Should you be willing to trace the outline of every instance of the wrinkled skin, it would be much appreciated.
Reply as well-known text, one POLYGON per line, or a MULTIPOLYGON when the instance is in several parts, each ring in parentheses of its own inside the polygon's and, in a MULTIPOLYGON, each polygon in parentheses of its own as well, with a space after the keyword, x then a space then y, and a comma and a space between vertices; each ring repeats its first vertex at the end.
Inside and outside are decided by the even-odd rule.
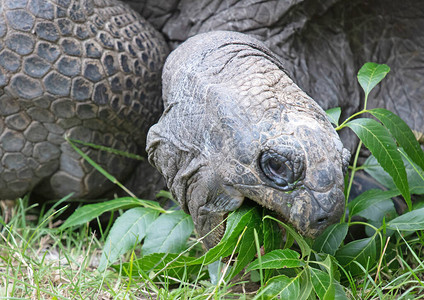
POLYGON ((287 76, 277 58, 261 43, 245 35, 229 32, 212 32, 191 38, 174 51, 168 58, 163 71, 163 94, 165 111, 159 122, 150 129, 147 141, 149 160, 165 177, 170 190, 183 207, 193 218, 198 234, 204 235, 217 227, 205 240, 206 247, 213 247, 222 237, 224 226, 217 226, 224 220, 226 215, 240 206, 247 198, 271 210, 294 226, 303 235, 314 237, 329 225, 339 220, 344 209, 343 180, 343 166, 347 163, 348 153, 343 150, 342 143, 326 116, 324 111, 287 76))
MULTIPOLYGON (((163 61, 168 52, 165 39, 173 49, 191 36, 213 30, 232 30, 246 33, 264 42, 278 57, 290 77, 324 109, 341 105, 344 117, 362 108, 360 88, 354 79, 358 69, 366 60, 388 64, 393 70, 369 99, 369 107, 385 107, 397 113, 415 130, 424 132, 423 35, 424 1, 302 0, 291 1, 277 0, 128 0, 127 2, 151 23, 156 30, 142 21, 125 6, 113 0, 52 0, 4 1, 0 2, 0 158, 0 198, 16 198, 32 191, 50 199, 64 196, 71 192, 78 197, 97 197, 110 189, 113 185, 78 156, 64 140, 65 136, 133 152, 143 153, 147 129, 158 119, 161 111, 159 78, 163 61), (135 24, 142 26, 141 32, 131 30, 135 24), (112 39, 103 39, 100 33, 110 35, 112 39), (120 60, 123 55, 129 60, 128 65, 120 60), (89 53, 87 46, 92 43, 94 52, 89 53), (82 83, 87 88, 75 89, 82 83), (146 58, 154 64, 142 63, 146 58), (134 56, 133 49, 141 50, 134 56)), ((135 164, 125 158, 89 148, 88 154, 122 182, 131 176, 132 188, 156 184, 154 172, 148 171, 146 164, 134 170, 135 164)), ((357 141, 347 131, 342 133, 342 140, 347 148, 352 149, 357 141)), ((239 191, 225 189, 225 193, 236 199, 241 199, 239 191)), ((210 194, 222 190, 212 185, 204 188, 210 194)), ((219 174, 220 178, 228 178, 227 174, 219 174)))
MULTIPOLYGON (((368 108, 383 107, 394 112, 404 119, 411 128, 419 132, 424 132, 424 30, 424 2, 412 0, 398 1, 377 0, 373 1, 353 0, 298 0, 294 1, 278 0, 263 1, 259 0, 148 0, 144 1, 131 0, 127 1, 159 30, 174 48, 186 39, 199 33, 215 30, 228 30, 246 33, 260 40, 277 55, 284 66, 288 75, 324 109, 340 106, 342 110, 342 119, 363 108, 363 93, 356 80, 356 73, 363 64, 368 61, 388 64, 392 70, 386 78, 372 93, 368 102, 368 108)), ((356 147, 357 139, 349 129, 340 133, 345 146, 352 151, 356 147)))

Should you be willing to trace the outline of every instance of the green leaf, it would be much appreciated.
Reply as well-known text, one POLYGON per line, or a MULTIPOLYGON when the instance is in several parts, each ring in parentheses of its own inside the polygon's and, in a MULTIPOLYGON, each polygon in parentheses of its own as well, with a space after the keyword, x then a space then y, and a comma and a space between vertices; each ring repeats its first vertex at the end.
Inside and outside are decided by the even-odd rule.
POLYGON ((340 299, 347 300, 346 294, 343 288, 337 280, 341 279, 340 278, 340 273, 337 269, 336 265, 339 263, 335 263, 336 259, 332 256, 328 254, 318 253, 316 256, 317 261, 321 262, 320 267, 321 265, 321 271, 325 272, 322 267, 324 267, 334 286, 334 297, 333 295, 333 291, 331 288, 324 296, 324 298, 336 299, 340 299))
POLYGON ((307 300, 311 294, 313 287, 310 276, 310 272, 302 272, 301 279, 301 289, 300 287, 301 292, 298 298, 298 300, 307 300))
MULTIPOLYGON (((262 221, 259 215, 260 214, 256 214, 247 225, 239 245, 236 250, 236 253, 238 253, 235 264, 234 264, 229 277, 231 278, 235 276, 242 271, 245 266, 252 261, 255 256, 256 252, 256 246, 254 240, 255 240, 254 233, 255 229, 261 228, 262 221)), ((259 243, 260 245, 263 242, 262 235, 258 235, 259 243)))
MULTIPOLYGON (((235 252, 240 253, 234 266, 233 265, 233 270, 238 268, 238 272, 232 272, 235 276, 240 270, 244 268, 247 263, 251 261, 255 254, 253 239, 253 228, 257 227, 261 222, 261 217, 258 211, 257 207, 247 206, 243 206, 228 216, 227 223, 228 225, 225 236, 218 245, 211 249, 205 254, 202 257, 190 259, 190 260, 178 258, 176 254, 170 254, 165 258, 162 254, 155 256, 152 254, 147 255, 136 262, 143 265, 143 270, 146 270, 148 267, 153 268, 152 264, 144 259, 152 257, 156 261, 162 257, 164 257, 159 266, 154 268, 156 270, 160 270, 161 267, 172 268, 178 268, 199 265, 207 265, 223 257, 230 255, 234 250, 235 244, 242 231, 247 227, 245 233, 239 246, 235 252), (253 250, 251 249, 251 245, 253 245, 253 250), (172 258, 170 261, 168 257, 172 258)), ((156 228, 156 235, 158 231, 157 226, 151 228, 156 228)))
POLYGON ((386 224, 386 227, 389 228, 396 230, 405 231, 409 231, 424 230, 424 208, 420 208, 404 214, 392 220, 386 224))
POLYGON ((256 269, 271 269, 288 268, 292 268, 304 266, 304 262, 298 258, 300 257, 298 252, 288 249, 278 249, 266 254, 261 257, 261 264, 258 259, 252 262, 246 270, 246 272, 256 269))
POLYGON ((298 276, 291 278, 284 275, 280 275, 270 279, 263 288, 260 289, 254 300, 259 299, 275 299, 276 295, 280 295, 280 299, 298 299, 300 295, 300 277, 298 276))
POLYGON ((407 177, 402 158, 392 137, 382 125, 373 119, 360 118, 351 121, 346 124, 349 128, 351 128, 376 158, 379 163, 387 173, 389 173, 397 187, 402 194, 409 207, 411 207, 411 201, 407 177))
POLYGON ((424 169, 424 152, 421 147, 412 131, 406 123, 398 116, 392 112, 382 108, 377 108, 368 111, 383 123, 388 129, 398 143, 404 150, 409 157, 422 169, 424 169))
POLYGON ((148 229, 152 223, 158 216, 158 211, 149 208, 137 207, 127 211, 118 218, 115 222, 106 241, 98 267, 100 271, 104 270, 108 265, 116 261, 119 257, 121 255, 125 253, 133 247, 143 239, 148 229))
MULTIPOLYGON (((387 199, 379 202, 358 214, 360 216, 367 219, 367 223, 375 227, 376 228, 380 228, 383 224, 385 225, 388 221, 393 219, 398 216, 392 199, 387 199)), ((369 226, 365 226, 365 232, 367 236, 373 236, 375 233, 375 229, 369 226)), ((389 236, 393 234, 392 230, 385 228, 385 235, 389 236)))
POLYGON ((323 298, 325 299, 323 300, 333 300, 335 297, 335 290, 333 272, 334 274, 333 265, 333 258, 329 255, 327 255, 327 257, 323 262, 328 271, 329 279, 330 284, 326 290, 326 291, 323 298))
MULTIPOLYGON (((367 159, 363 165, 365 171, 380 183, 384 186, 390 190, 398 190, 391 176, 379 165, 374 156, 370 155, 367 159)), ((419 166, 415 165, 413 166, 406 158, 402 156, 403 162, 404 162, 410 191, 411 194, 424 194, 424 182, 422 178, 417 174, 417 171, 421 174, 424 175, 423 170, 419 166)), ((397 150, 402 151, 401 148, 397 150)))
POLYGON ((172 194, 168 191, 166 191, 162 190, 158 192, 155 196, 156 198, 160 198, 162 197, 164 198, 173 200, 172 194))
POLYGON ((380 166, 376 159, 373 155, 370 155, 362 166, 363 167, 365 172, 367 173, 378 182, 385 187, 390 190, 397 190, 397 188, 393 181, 392 177, 380 166))
POLYGON ((329 227, 314 241, 313 248, 315 251, 329 254, 334 255, 337 250, 340 246, 347 234, 348 230, 348 223, 337 223, 339 224, 334 224, 329 227))
POLYGON ((311 278, 312 284, 314 289, 316 293, 320 299, 334 299, 335 292, 335 288, 333 283, 329 274, 321 270, 313 268, 310 268, 311 278))
POLYGON ((192 263, 197 258, 184 256, 180 254, 166 253, 152 253, 132 262, 128 262, 111 266, 118 271, 122 268, 124 269, 128 276, 140 276, 140 274, 154 272, 158 275, 162 274, 166 274, 168 278, 175 278, 180 279, 187 275, 194 274, 197 276, 202 265, 192 263))
MULTIPOLYGON (((239 253, 235 264, 233 270, 237 269, 237 272, 232 271, 231 275, 236 275, 240 270, 244 268, 247 263, 251 261, 255 254, 252 230, 261 224, 261 215, 256 207, 249 206, 245 205, 234 212, 228 217, 225 239, 223 238, 220 243, 201 257, 188 259, 184 256, 179 257, 180 255, 170 253, 166 254, 160 253, 155 253, 147 255, 142 258, 135 261, 136 267, 145 272, 149 272, 153 270, 159 271, 163 268, 169 271, 176 272, 181 275, 182 268, 190 268, 195 266, 202 266, 207 265, 223 257, 230 255, 234 250, 235 244, 241 233, 246 229, 240 244, 234 253, 239 253)), ((158 227, 153 224, 151 228, 156 228, 156 234, 158 234, 158 227)), ((133 269, 133 276, 138 272, 133 269)), ((194 274, 187 269, 187 274, 194 274)), ((124 265, 129 269, 128 263, 124 265)), ((200 270, 197 267, 193 270, 200 270)))
POLYGON ((353 241, 343 246, 336 252, 335 257, 343 267, 347 270, 351 272, 352 276, 355 276, 362 273, 362 271, 356 262, 360 264, 366 268, 367 266, 371 267, 375 264, 376 256, 376 246, 374 237, 369 237, 371 238, 367 238, 353 241))
POLYGON ((263 219, 263 236, 264 236, 263 240, 264 252, 267 253, 271 252, 273 250, 280 248, 282 240, 282 233, 277 223, 272 220, 271 220, 267 218, 263 219))
MULTIPOLYGON (((202 263, 206 265, 211 263, 221 258, 229 255, 233 252, 235 244, 239 236, 247 225, 251 223, 256 225, 257 220, 261 221, 261 217, 257 207, 244 205, 229 215, 227 222, 226 230, 223 237, 219 243, 205 254, 198 258, 197 262, 202 263)), ((253 239, 250 243, 254 244, 253 239)))
POLYGON ((345 292, 341 284, 337 282, 334 282, 335 288, 335 296, 334 300, 348 300, 349 298, 347 297, 345 292))
POLYGON ((397 215, 396 211, 394 207, 393 200, 389 199, 385 199, 376 203, 375 202, 373 206, 368 207, 368 209, 362 211, 357 214, 357 215, 362 217, 368 220, 369 221, 374 221, 371 223, 375 223, 379 225, 376 226, 379 227, 382 223, 383 217, 387 221, 393 219, 393 217, 397 217, 397 215))
POLYGON ((144 256, 152 253, 177 253, 185 249, 188 237, 192 234, 194 227, 191 217, 182 211, 180 210, 167 214, 163 214, 152 223, 151 226, 146 234, 146 238, 142 247, 142 252, 144 256))
POLYGON ((247 205, 243 205, 235 211, 230 214, 226 222, 226 229, 222 238, 221 241, 224 241, 233 239, 237 239, 239 235, 246 225, 251 221, 254 216, 258 214, 258 209, 254 206, 247 205))
POLYGON ((390 69, 387 65, 369 62, 364 64, 358 72, 357 78, 359 82, 365 93, 366 98, 367 98, 372 89, 387 75, 390 69))
POLYGON ((308 244, 303 237, 298 234, 295 230, 286 224, 275 218, 271 216, 266 216, 263 218, 268 218, 275 221, 285 228, 286 232, 286 234, 291 235, 296 241, 300 249, 301 249, 302 257, 306 257, 307 256, 311 253, 311 249, 308 244))
MULTIPOLYGON (((283 237, 282 239, 283 234, 280 228, 277 223, 272 220, 267 218, 263 218, 262 222, 263 236, 263 250, 265 254, 270 252, 276 249, 280 249, 282 245, 283 237)), ((265 270, 263 273, 263 278, 265 282, 273 276, 274 270, 265 270)), ((268 212, 263 209, 263 217, 268 212)))
POLYGON ((219 282, 222 276, 222 271, 223 271, 225 267, 223 262, 219 260, 215 261, 216 262, 211 263, 207 266, 210 282, 213 285, 217 285, 219 282))
POLYGON ((413 194, 424 194, 424 173, 422 169, 411 160, 409 156, 405 153, 404 149, 400 148, 398 150, 401 154, 405 164, 406 164, 406 170, 408 178, 408 182, 410 186, 410 192, 413 194))
POLYGON ((385 191, 378 189, 372 189, 364 192, 348 203, 349 215, 352 216, 360 214, 363 211, 368 209, 377 203, 397 196, 401 193, 397 190, 393 190, 385 191))
POLYGON ((341 109, 340 107, 337 107, 333 108, 326 110, 327 117, 329 118, 330 122, 336 126, 339 126, 339 121, 341 113, 341 109))
POLYGON ((74 226, 83 224, 92 220, 98 217, 104 213, 110 211, 121 209, 126 209, 134 207, 141 206, 140 200, 130 197, 124 197, 116 199, 99 203, 85 205, 75 210, 75 211, 60 227, 61 230, 74 226))

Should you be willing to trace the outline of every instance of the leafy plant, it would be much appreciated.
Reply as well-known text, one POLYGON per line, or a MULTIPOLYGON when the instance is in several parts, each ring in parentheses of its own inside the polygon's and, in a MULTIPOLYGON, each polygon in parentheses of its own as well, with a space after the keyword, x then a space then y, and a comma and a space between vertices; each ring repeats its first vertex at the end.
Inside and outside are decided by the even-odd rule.
MULTIPOLYGON (((399 247, 415 253, 404 237, 412 232, 424 229, 424 208, 414 207, 410 194, 424 194, 424 153, 410 129, 402 119, 386 109, 367 109, 368 98, 372 90, 391 71, 388 66, 367 62, 358 72, 358 80, 365 93, 364 108, 340 123, 341 108, 334 108, 327 111, 328 117, 337 130, 349 127, 360 139, 346 183, 346 211, 340 223, 331 226, 313 242, 306 240, 285 224, 269 215, 263 209, 246 205, 230 214, 226 221, 226 230, 220 243, 199 257, 192 254, 201 240, 196 240, 189 246, 187 241, 193 230, 191 218, 181 211, 170 211, 162 209, 156 202, 127 197, 81 207, 62 225, 61 229, 83 224, 107 211, 127 209, 115 222, 107 238, 99 266, 100 271, 114 263, 128 251, 141 251, 138 258, 131 255, 131 261, 112 266, 115 270, 125 273, 129 278, 139 276, 150 282, 154 279, 180 282, 209 277, 214 278, 215 290, 225 285, 239 273, 248 275, 260 282, 260 288, 254 299, 271 299, 278 295, 283 299, 307 299, 314 294, 320 299, 346 299, 344 288, 340 283, 349 283, 354 297, 357 290, 355 282, 360 281, 378 291, 377 279, 381 271, 398 271, 399 263, 391 258, 399 254, 399 247), (386 186, 388 190, 369 190, 348 202, 355 174, 359 169, 364 169, 386 186), (346 240, 349 228, 356 225, 366 226, 368 236, 350 242, 346 240), (409 211, 398 217, 390 199, 399 195, 403 196, 409 211), (374 154, 364 166, 358 166, 359 151, 363 144, 374 154), (207 266, 218 261, 220 267, 207 272, 207 266), (281 228, 285 230, 286 242, 281 246, 281 228), (376 118, 358 117, 366 113, 376 118), (358 215, 365 221, 354 221, 358 215), (371 279, 371 273, 375 273, 375 279, 371 279), (141 248, 136 246, 142 242, 141 248), (223 260, 229 263, 219 263, 223 260)), ((113 182, 118 182, 69 141, 74 148, 95 167, 113 182)), ((420 261, 420 269, 410 270, 409 276, 416 276, 416 272, 424 272, 424 267, 420 261)), ((418 239, 424 239, 419 232, 418 239)), ((367 298, 363 294, 358 298, 367 298)))

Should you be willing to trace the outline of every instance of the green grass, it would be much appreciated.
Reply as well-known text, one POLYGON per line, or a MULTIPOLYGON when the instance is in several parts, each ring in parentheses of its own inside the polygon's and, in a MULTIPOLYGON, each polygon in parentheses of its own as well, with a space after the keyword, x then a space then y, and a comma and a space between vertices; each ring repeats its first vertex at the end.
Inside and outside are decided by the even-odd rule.
MULTIPOLYGON (((105 238, 96 233, 87 225, 81 226, 77 229, 58 230, 61 210, 48 210, 42 216, 35 213, 41 209, 35 206, 28 206, 28 200, 19 200, 13 210, 10 221, 0 227, 0 299, 253 299, 260 284, 259 278, 252 283, 250 274, 241 279, 239 275, 229 282, 219 278, 213 283, 209 280, 200 280, 194 277, 182 281, 165 275, 150 279, 153 274, 138 274, 138 276, 127 276, 123 269, 123 262, 134 262, 140 254, 140 244, 122 258, 119 264, 121 272, 108 267, 103 273, 97 270, 105 238)), ((384 263, 370 271, 361 265, 363 273, 344 282, 344 291, 349 299, 424 299, 424 237, 419 234, 400 238, 396 244, 388 243, 389 247, 383 250, 384 263)), ((189 243, 195 243, 195 239, 191 238, 189 243)), ((206 272, 205 266, 201 272, 206 272)))
POLYGON ((96 271, 101 249, 101 245, 95 234, 91 233, 87 226, 83 227, 76 231, 69 230, 62 232, 57 231, 53 213, 38 217, 30 212, 35 208, 26 206, 27 201, 20 200, 8 224, 2 226, 0 233, 0 290, 0 298, 32 298, 36 299, 43 298, 50 299, 55 297, 59 299, 79 298, 84 299, 112 298, 120 295, 123 296, 126 291, 126 279, 111 271, 100 273, 96 271))
MULTIPOLYGON (((242 284, 222 283, 219 288, 207 281, 179 281, 165 276, 156 278, 153 282, 149 277, 153 274, 145 274, 129 277, 110 268, 102 272, 97 270, 105 238, 92 230, 87 224, 76 229, 57 230, 62 221, 55 216, 59 214, 53 210, 48 211, 41 215, 37 215, 40 210, 37 206, 29 207, 27 199, 20 199, 16 205, 7 212, 11 217, 7 224, 0 218, 0 299, 200 299, 230 298, 239 299, 240 294, 233 296, 233 289, 241 291, 245 289, 242 284)), ((139 251, 136 247, 133 251, 123 256, 121 262, 135 260, 139 251)))

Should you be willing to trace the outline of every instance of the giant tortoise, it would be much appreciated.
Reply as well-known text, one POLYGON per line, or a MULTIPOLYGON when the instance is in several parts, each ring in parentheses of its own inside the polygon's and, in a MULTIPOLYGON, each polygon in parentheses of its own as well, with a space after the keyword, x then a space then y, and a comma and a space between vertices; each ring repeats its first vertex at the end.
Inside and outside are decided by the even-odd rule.
MULTIPOLYGON (((147 132, 165 110, 159 122, 151 128, 147 141, 148 160, 165 176, 168 187, 184 209, 192 215, 197 231, 203 235, 220 223, 227 214, 249 199, 272 210, 297 228, 302 234, 314 236, 340 217, 343 207, 343 172, 349 156, 322 109, 341 106, 344 118, 361 108, 361 97, 354 75, 361 64, 370 60, 389 64, 394 70, 369 103, 370 107, 385 107, 400 114, 415 131, 424 131, 422 25, 424 4, 413 1, 305 1, 206 0, 194 1, 129 0, 127 5, 115 0, 1 0, 0 5, 0 159, 0 199, 12 199, 30 192, 52 200, 73 193, 74 197, 88 198, 99 197, 114 186, 71 149, 64 137, 116 148, 133 153, 145 154, 147 132), (162 68, 169 51, 188 40, 169 56, 161 79, 162 68), (165 107, 162 102, 161 84, 165 107)), ((94 149, 85 149, 87 154, 120 180, 132 182, 139 186, 155 176, 145 163, 138 167, 131 159, 94 149)), ((349 132, 341 132, 345 148, 352 149, 356 141, 349 132)), ((207 246, 213 246, 221 235, 220 228, 205 241, 207 246)))

